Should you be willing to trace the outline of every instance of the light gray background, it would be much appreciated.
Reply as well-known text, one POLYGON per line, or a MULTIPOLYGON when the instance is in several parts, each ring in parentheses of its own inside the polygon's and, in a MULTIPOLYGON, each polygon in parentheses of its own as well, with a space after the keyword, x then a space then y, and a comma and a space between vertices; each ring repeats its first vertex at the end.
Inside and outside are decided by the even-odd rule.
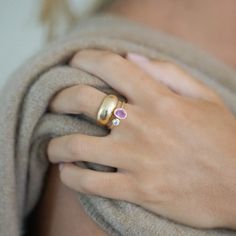
POLYGON ((40 48, 43 41, 43 34, 44 30, 40 25, 37 20, 39 8, 40 1, 36 0, 22 0, 18 1, 14 0, 0 0, 0 33, 1 31, 0 40, 0 85, 1 87, 11 73, 24 61, 31 55, 36 52, 40 48))
MULTIPOLYGON (((44 40, 46 31, 38 21, 38 18, 42 0, 0 0, 0 69, 0 87, 2 86, 13 71, 29 57, 38 51, 43 45, 44 40)), ((79 14, 83 13, 87 11, 94 5, 97 0, 69 0, 75 11, 79 14)))

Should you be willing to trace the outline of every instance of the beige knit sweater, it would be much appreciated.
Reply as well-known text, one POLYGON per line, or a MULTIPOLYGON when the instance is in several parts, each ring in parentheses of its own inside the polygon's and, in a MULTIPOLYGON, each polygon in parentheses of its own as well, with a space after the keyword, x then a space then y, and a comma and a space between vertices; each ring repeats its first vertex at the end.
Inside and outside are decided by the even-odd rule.
MULTIPOLYGON (((103 15, 80 23, 74 34, 69 36, 64 39, 49 46, 28 61, 15 72, 1 92, 0 97, 0 236, 17 236, 27 232, 26 222, 39 199, 48 165, 45 151, 48 140, 53 137, 73 133, 82 133, 101 136, 106 134, 105 130, 81 116, 73 116, 57 114, 50 114, 47 110, 48 103, 55 93, 66 87, 82 83, 94 86, 103 91, 107 92, 112 91, 104 82, 85 72, 71 68, 66 64, 77 50, 88 48, 106 49, 121 54, 128 52, 133 52, 157 59, 167 59, 182 66, 197 79, 201 80, 219 92, 231 110, 236 114, 236 72, 227 66, 201 51, 173 37, 149 29, 145 27, 114 16, 103 15)), ((235 231, 222 229, 202 230, 179 224, 152 213, 136 205, 127 202, 114 200, 78 193, 78 197, 90 217, 107 232, 112 235, 172 236, 176 235, 187 236, 205 236, 236 235, 235 231)), ((103 166, 91 164, 87 167, 105 171, 113 171, 113 169, 107 169, 103 166)))

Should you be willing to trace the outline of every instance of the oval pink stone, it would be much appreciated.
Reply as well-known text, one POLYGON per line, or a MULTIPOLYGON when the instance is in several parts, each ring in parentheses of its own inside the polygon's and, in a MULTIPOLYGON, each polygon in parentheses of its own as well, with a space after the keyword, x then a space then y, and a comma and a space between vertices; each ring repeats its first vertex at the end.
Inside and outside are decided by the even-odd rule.
POLYGON ((115 108, 114 114, 117 118, 122 119, 126 119, 127 115, 127 113, 124 108, 117 108, 116 110, 115 108))

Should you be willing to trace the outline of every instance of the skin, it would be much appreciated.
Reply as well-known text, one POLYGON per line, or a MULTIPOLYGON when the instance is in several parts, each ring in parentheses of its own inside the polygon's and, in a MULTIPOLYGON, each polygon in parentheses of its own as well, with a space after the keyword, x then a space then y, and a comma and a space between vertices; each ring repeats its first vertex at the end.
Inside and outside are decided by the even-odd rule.
POLYGON ((167 32, 169 34, 174 35, 188 41, 209 52, 228 64, 229 64, 236 68, 236 58, 235 54, 236 48, 236 0, 206 0, 202 1, 196 0, 144 0, 116 0, 107 10, 108 12, 123 16, 135 21, 139 22, 159 31, 167 32))
MULTIPOLYGON (((77 53, 72 60, 71 66, 84 70, 104 80, 127 98, 126 108, 129 117, 124 121, 108 135, 104 137, 89 136, 81 134, 68 135, 52 139, 48 146, 48 156, 50 161, 54 163, 65 163, 60 165, 60 179, 65 185, 74 190, 85 193, 93 194, 109 198, 124 200, 137 204, 153 212, 167 217, 180 223, 202 228, 223 227, 235 227, 235 222, 230 222, 236 215, 235 201, 236 197, 236 144, 236 119, 216 93, 203 84, 197 81, 180 68, 167 62, 151 62, 132 54, 128 55, 127 59, 110 52, 94 50, 85 50, 77 53), (74 161, 87 161, 115 167, 119 170, 114 173, 106 173, 82 168, 73 164, 74 161)), ((72 114, 84 114, 96 120, 97 109, 106 95, 95 88, 78 85, 64 90, 55 97, 50 106, 53 112, 72 114), (89 107, 87 100, 88 96, 90 98, 89 107)))
POLYGON ((48 171, 47 182, 46 180, 43 193, 39 203, 34 211, 34 213, 31 217, 30 227, 29 231, 29 235, 40 236, 50 236, 54 235, 59 236, 73 235, 90 236, 103 236, 108 235, 99 227, 87 216, 78 200, 77 194, 62 183, 59 177, 59 173, 58 169, 56 165, 51 165, 48 171))
MULTIPOLYGON (((164 65, 157 62, 148 63, 144 61, 134 62, 132 55, 126 62, 146 72, 150 78, 155 79, 155 84, 160 81, 168 88, 182 84, 183 88, 174 89, 177 95, 171 102, 167 102, 166 97, 159 102, 161 97, 155 92, 151 93, 153 85, 146 88, 148 92, 145 101, 149 100, 156 101, 155 108, 161 105, 162 109, 156 111, 149 117, 144 114, 137 116, 128 109, 131 105, 136 108, 135 112, 141 112, 146 110, 145 106, 137 103, 136 99, 129 99, 127 108, 128 118, 122 122, 120 126, 114 129, 107 139, 113 140, 120 145, 113 146, 113 152, 132 150, 123 163, 128 166, 119 169, 121 179, 125 180, 128 198, 132 202, 136 202, 144 207, 177 221, 201 227, 216 227, 221 226, 235 228, 235 176, 235 145, 235 119, 215 93, 202 85, 196 91, 196 83, 186 85, 186 81, 192 80, 191 76, 172 65, 168 65, 166 70, 162 70, 164 65), (145 143, 149 150, 141 150, 134 152, 131 141, 145 143), (140 141, 132 138, 141 131, 140 141), (143 126, 144 122, 148 127, 148 138, 143 126), (128 123, 130 132, 125 135, 120 132, 127 132, 128 123), (150 141, 150 130, 155 130, 150 141), (180 181, 182 192, 177 190, 180 181), (150 68, 150 64, 154 64, 156 69, 150 68), (182 83, 176 83, 178 76, 182 83), (142 121, 138 121, 137 117, 142 117, 142 121), (145 159, 142 157, 141 153, 145 153, 145 159), (177 89, 183 89, 183 94, 177 89), (188 209, 194 207, 194 212, 188 209), (171 72, 171 76, 166 76, 171 72)), ((152 27, 175 35, 202 47, 227 63, 236 66, 235 47, 236 34, 235 15, 233 11, 236 6, 235 1, 207 0, 203 2, 194 0, 189 1, 181 0, 181 7, 175 5, 176 1, 164 0, 133 1, 127 0, 115 3, 108 11, 127 17, 152 27), (173 16, 167 21, 168 14, 173 16), (222 18, 218 18, 219 12, 222 18)), ((93 192, 93 186, 95 180, 82 170, 75 171, 74 166, 68 173, 67 165, 63 167, 60 173, 56 163, 63 161, 68 162, 69 153, 76 151, 72 156, 77 160, 84 158, 92 158, 85 149, 81 150, 79 148, 88 147, 88 143, 83 146, 78 144, 85 141, 81 136, 75 137, 74 145, 69 144, 70 150, 61 156, 56 154, 60 150, 56 147, 64 144, 68 148, 68 139, 53 140, 48 150, 50 160, 54 163, 50 169, 43 194, 35 214, 33 232, 39 235, 69 235, 108 235, 85 214, 75 195, 76 191, 93 192), (64 177, 70 172, 73 178, 64 177)), ((50 104, 51 112, 72 113, 84 112, 89 116, 94 118, 103 94, 96 92, 84 87, 76 87, 62 91, 50 104), (87 96, 95 102, 87 103, 87 96), (73 100, 76 107, 71 107, 73 100)), ((73 59, 72 67, 81 68, 81 58, 87 56, 85 51, 73 59)), ((101 155, 96 154, 96 162, 100 161, 98 156, 104 157, 104 152, 108 147, 97 146, 100 142, 93 144, 97 151, 101 150, 101 155)), ((112 195, 116 198, 122 198, 119 189, 115 189, 112 195)), ((114 186, 115 180, 109 181, 99 181, 105 185, 110 184, 114 186)), ((130 95, 136 86, 132 86, 126 94, 130 95)), ((100 77, 104 80, 115 72, 106 75, 100 77)), ((114 83, 113 87, 125 95, 114 83)), ((110 162, 113 157, 109 156, 105 161, 110 162)), ((105 66, 104 71, 109 70, 109 65, 105 66)), ((130 73, 130 68, 126 67, 126 73, 130 73)), ((106 58, 108 53, 100 52, 106 58)), ((103 193, 109 194, 106 189, 103 193)), ((118 159, 122 161, 120 155, 118 159)))

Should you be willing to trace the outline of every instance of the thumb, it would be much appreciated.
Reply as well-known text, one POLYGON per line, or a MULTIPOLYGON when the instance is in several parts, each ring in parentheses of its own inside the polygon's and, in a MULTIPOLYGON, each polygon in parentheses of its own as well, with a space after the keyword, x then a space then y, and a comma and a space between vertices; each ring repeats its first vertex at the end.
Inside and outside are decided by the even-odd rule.
POLYGON ((201 81, 195 79, 185 71, 178 66, 170 62, 164 61, 152 61, 147 58, 137 54, 132 53, 128 53, 126 57, 127 59, 143 69, 147 73, 155 79, 163 83, 164 84, 176 93, 185 96, 196 98, 204 99, 216 102, 221 100, 217 94, 201 81))

